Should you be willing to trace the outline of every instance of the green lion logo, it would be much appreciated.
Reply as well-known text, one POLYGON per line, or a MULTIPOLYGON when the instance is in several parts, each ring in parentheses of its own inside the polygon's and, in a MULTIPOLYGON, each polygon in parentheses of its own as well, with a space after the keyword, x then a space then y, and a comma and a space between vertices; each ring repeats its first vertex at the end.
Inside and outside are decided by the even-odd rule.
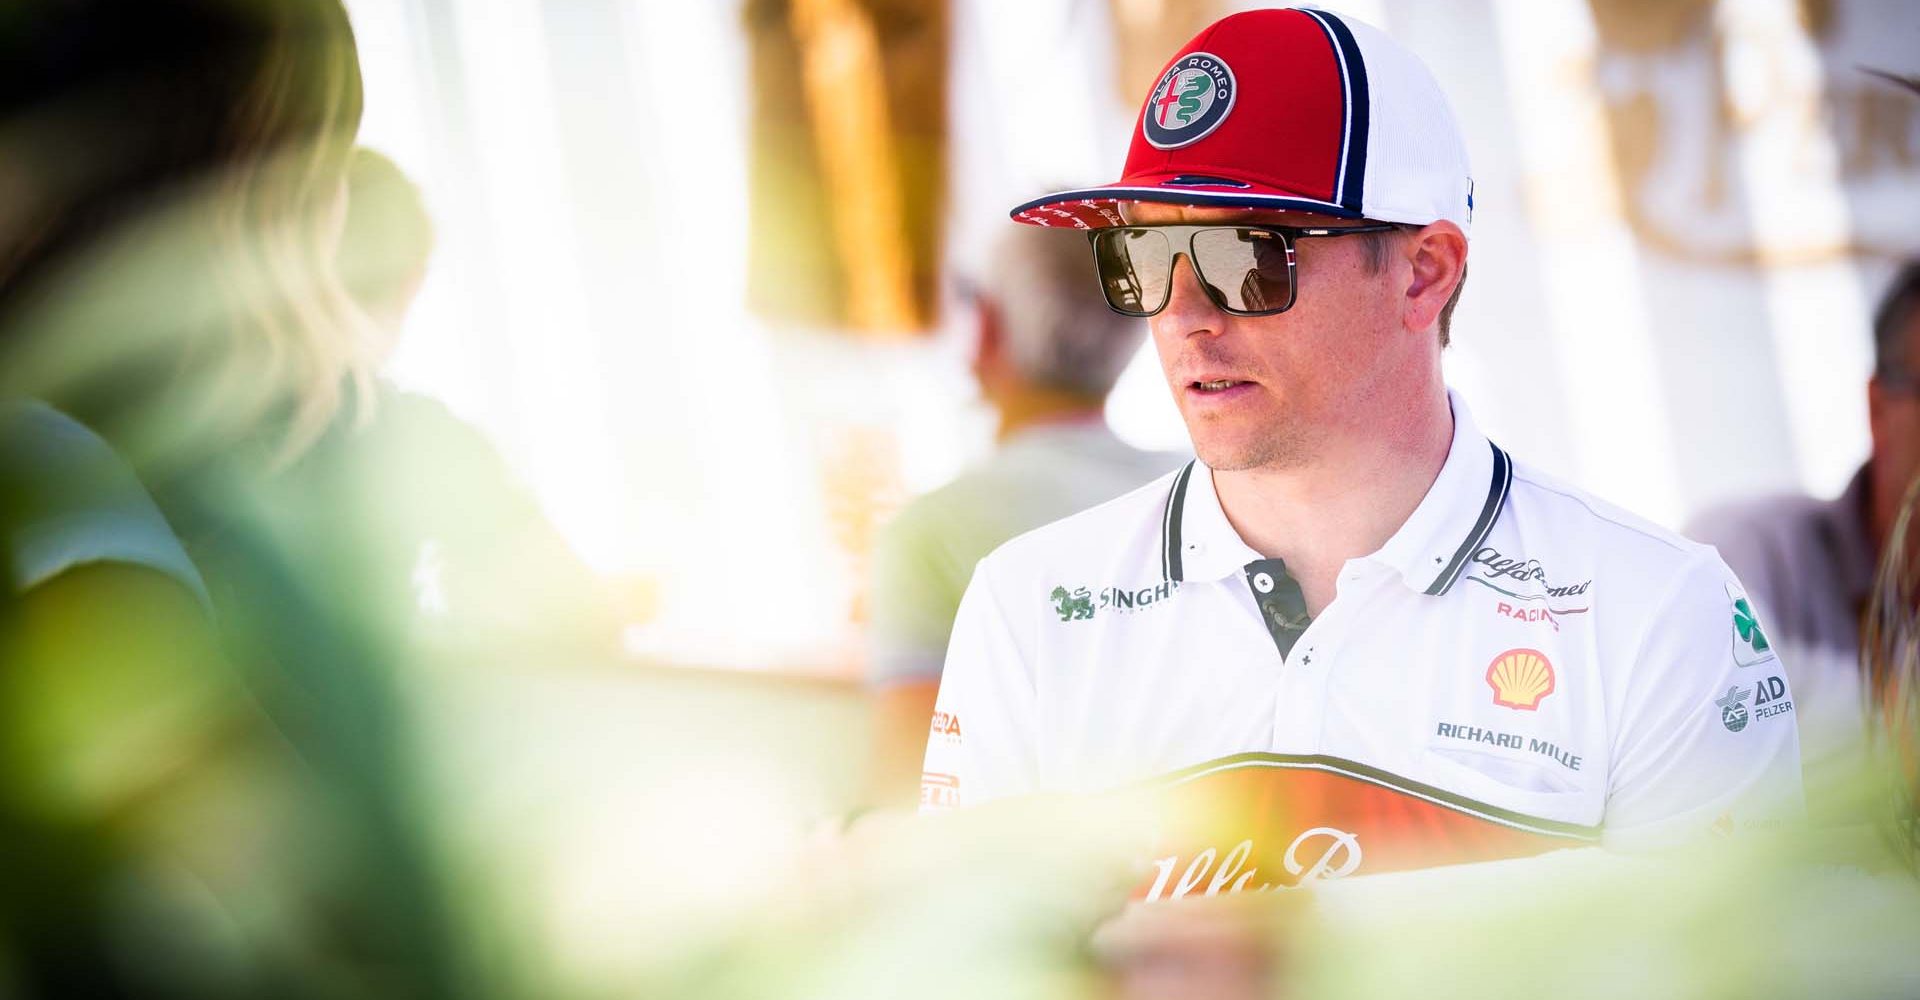
POLYGON ((1056 586, 1051 593, 1050 597, 1062 621, 1083 620, 1092 618, 1094 614, 1090 591, 1084 586, 1070 592, 1063 586, 1056 586))

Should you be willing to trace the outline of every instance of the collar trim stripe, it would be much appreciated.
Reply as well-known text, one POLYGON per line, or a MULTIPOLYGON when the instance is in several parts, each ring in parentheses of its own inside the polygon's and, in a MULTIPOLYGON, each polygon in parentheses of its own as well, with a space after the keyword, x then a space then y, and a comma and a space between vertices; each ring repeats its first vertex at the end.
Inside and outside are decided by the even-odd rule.
POLYGON ((1187 768, 1166 776, 1153 784, 1178 785, 1217 773, 1244 768, 1276 768, 1320 771, 1344 776, 1396 792, 1499 825, 1527 832, 1589 842, 1600 840, 1602 828, 1527 815, 1463 796, 1377 768, 1342 758, 1320 755, 1296 755, 1254 752, 1228 756, 1187 768))
POLYGON ((1489 443, 1493 457, 1493 466, 1489 493, 1473 529, 1462 543, 1446 566, 1424 593, 1430 596, 1438 596, 1446 593, 1456 581, 1468 563, 1473 552, 1480 548, 1496 522, 1510 491, 1512 476, 1512 466, 1508 455, 1496 445, 1489 443))
POLYGON ((1175 477, 1163 517, 1163 530, 1162 573, 1164 581, 1174 583, 1183 582, 1183 567, 1181 553, 1181 522, 1183 518, 1187 486, 1196 462, 1190 460, 1175 477))
POLYGON ((1303 12, 1317 21, 1326 33, 1338 59, 1346 108, 1340 163, 1333 200, 1354 212, 1363 212, 1363 190, 1369 130, 1370 97, 1365 66, 1359 46, 1347 25, 1335 14, 1304 8, 1303 12))

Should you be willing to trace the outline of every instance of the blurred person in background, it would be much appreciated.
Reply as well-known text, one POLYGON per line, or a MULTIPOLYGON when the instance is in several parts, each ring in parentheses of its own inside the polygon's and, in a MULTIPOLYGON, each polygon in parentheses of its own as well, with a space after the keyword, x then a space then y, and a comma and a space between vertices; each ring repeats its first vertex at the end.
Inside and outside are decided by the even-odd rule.
POLYGON ((1782 495, 1738 502, 1706 511, 1687 525, 1686 534, 1714 546, 1747 586, 1769 642, 1779 649, 1796 692, 1810 813, 1818 822, 1859 823, 1878 807, 1878 791, 1858 781, 1867 765, 1867 722, 1874 703, 1862 668, 1861 628, 1877 566, 1905 493, 1920 469, 1920 262, 1910 262, 1897 273, 1878 305, 1874 320, 1874 369, 1866 388, 1872 451, 1838 498, 1824 500, 1802 495, 1782 495))
POLYGON ((1179 466, 1182 456, 1139 450, 1119 440, 1105 423, 1104 405, 1122 371, 1144 340, 1145 324, 1113 312, 1083 291, 1094 275, 1082 236, 1021 227, 997 240, 975 298, 976 320, 972 372, 997 421, 995 453, 954 480, 908 504, 884 530, 876 550, 870 667, 880 768, 875 799, 892 805, 913 802, 954 614, 978 560, 1008 539, 1134 489, 1179 466))
POLYGON ((9 625, 0 688, 0 834, 6 845, 0 896, 0 991, 27 996, 470 996, 488 989, 461 978, 429 810, 405 750, 405 723, 393 685, 408 594, 381 574, 363 484, 321 472, 350 428, 341 407, 364 401, 376 339, 333 268, 362 93, 353 35, 339 0, 24 0, 0 13, 0 420, 0 550, 9 551, 9 625))
MULTIPOLYGON (((378 377, 371 384, 370 417, 357 427, 354 414, 342 414, 339 452, 320 474, 353 477, 369 491, 363 507, 382 512, 374 527, 382 533, 383 576, 409 584, 423 637, 498 658, 512 649, 517 656, 612 655, 617 649, 618 621, 604 585, 571 549, 487 437, 437 401, 378 377)), ((372 363, 381 365, 399 345, 408 316, 425 279, 436 241, 435 228, 419 188, 387 156, 360 146, 349 167, 344 228, 336 258, 344 287, 373 323, 372 363)))

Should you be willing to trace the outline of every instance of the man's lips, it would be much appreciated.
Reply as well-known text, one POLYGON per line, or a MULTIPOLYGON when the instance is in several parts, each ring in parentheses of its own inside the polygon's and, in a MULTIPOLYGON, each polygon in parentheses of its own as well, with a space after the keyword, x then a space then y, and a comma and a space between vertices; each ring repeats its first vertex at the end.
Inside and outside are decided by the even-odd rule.
POLYGON ((1228 395, 1240 390, 1247 390, 1259 384, 1255 381, 1230 375, 1207 373, 1187 380, 1185 386, 1186 392, 1206 397, 1228 395))
POLYGON ((1253 397, 1259 391, 1259 382, 1212 373, 1186 381, 1181 394, 1182 404, 1190 416, 1235 408, 1253 397))

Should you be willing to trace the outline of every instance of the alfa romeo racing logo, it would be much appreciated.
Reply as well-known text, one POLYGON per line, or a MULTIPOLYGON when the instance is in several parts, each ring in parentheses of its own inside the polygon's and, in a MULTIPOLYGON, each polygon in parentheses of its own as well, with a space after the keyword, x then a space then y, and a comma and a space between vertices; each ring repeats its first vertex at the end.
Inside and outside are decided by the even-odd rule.
POLYGON ((1232 108, 1237 90, 1234 75, 1225 62, 1211 53, 1195 52, 1179 59, 1162 77, 1149 98, 1143 117, 1143 134, 1150 144, 1159 149, 1174 149, 1190 145, 1214 131, 1224 120, 1232 108))

